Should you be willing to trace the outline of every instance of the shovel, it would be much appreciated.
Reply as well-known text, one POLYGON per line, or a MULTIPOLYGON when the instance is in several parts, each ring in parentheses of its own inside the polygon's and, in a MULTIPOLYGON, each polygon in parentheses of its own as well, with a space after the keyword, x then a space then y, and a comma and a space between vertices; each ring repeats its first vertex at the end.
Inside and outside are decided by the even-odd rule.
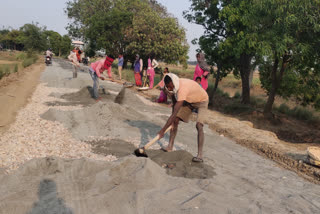
MULTIPOLYGON (((138 157, 148 157, 148 156, 145 151, 146 150, 151 146, 157 141, 159 140, 159 135, 158 135, 154 138, 143 147, 141 148, 136 149, 134 152, 134 154, 138 157)), ((170 125, 166 130, 164 133, 164 134, 168 132, 172 127, 172 125, 170 125)))

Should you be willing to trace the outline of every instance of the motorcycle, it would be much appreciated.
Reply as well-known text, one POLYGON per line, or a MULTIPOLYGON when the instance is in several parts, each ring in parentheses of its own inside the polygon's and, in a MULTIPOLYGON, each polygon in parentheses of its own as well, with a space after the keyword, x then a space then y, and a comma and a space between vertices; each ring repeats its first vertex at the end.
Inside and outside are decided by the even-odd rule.
POLYGON ((45 62, 48 67, 51 63, 52 65, 51 57, 50 56, 46 56, 46 58, 45 62))

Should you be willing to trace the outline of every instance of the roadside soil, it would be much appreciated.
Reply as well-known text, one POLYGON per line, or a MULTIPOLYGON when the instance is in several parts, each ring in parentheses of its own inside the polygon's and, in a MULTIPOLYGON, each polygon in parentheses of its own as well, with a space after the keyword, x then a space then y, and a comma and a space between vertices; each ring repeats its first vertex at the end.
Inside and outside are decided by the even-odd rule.
POLYGON ((39 78, 41 74, 45 67, 44 63, 42 63, 40 59, 38 62, 16 73, 13 73, 6 77, 3 77, 0 81, 0 101, 1 105, 0 112, 0 135, 6 131, 9 127, 12 122, 14 122, 17 112, 27 104, 28 100, 31 96, 39 82, 39 78))

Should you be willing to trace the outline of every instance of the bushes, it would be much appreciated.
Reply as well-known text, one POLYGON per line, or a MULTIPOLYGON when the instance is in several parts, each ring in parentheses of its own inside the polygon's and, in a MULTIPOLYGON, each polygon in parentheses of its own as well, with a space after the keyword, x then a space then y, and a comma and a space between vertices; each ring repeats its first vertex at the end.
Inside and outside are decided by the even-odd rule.
POLYGON ((15 64, 14 71, 14 73, 18 72, 18 64, 15 64))
POLYGON ((283 103, 277 108, 276 109, 277 111, 281 113, 289 115, 290 110, 289 106, 288 106, 284 103, 283 103))
POLYGON ((28 51, 22 63, 22 65, 24 68, 29 66, 33 64, 37 61, 38 58, 37 54, 31 51, 28 51))
POLYGON ((26 57, 27 56, 26 53, 22 52, 21 52, 17 54, 16 57, 17 60, 23 61, 26 57))
POLYGON ((0 65, 0 79, 5 76, 9 75, 10 73, 10 69, 9 65, 0 65))
POLYGON ((5 76, 7 76, 11 73, 16 72, 18 72, 19 67, 18 64, 12 64, 8 65, 6 64, 4 65, 0 65, 0 79, 5 76))
POLYGON ((24 68, 29 66, 35 63, 37 59, 35 58, 25 58, 27 59, 23 60, 22 65, 24 68))

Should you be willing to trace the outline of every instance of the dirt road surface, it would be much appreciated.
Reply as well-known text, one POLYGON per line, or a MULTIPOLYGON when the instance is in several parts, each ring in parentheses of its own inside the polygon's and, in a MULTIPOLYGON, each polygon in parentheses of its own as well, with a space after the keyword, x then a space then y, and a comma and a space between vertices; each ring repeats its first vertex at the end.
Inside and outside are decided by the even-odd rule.
POLYGON ((170 108, 153 103, 138 95, 130 89, 126 89, 122 105, 113 102, 122 86, 108 81, 100 82, 103 99, 97 103, 89 98, 92 82, 91 78, 87 71, 78 73, 78 79, 72 79, 72 68, 66 61, 56 59, 41 75, 41 81, 27 106, 18 113, 16 120, 5 133, 1 135, 0 144, 1 150, 0 165, 3 169, 0 173, 0 213, 34 214, 39 213, 96 213, 252 213, 320 213, 320 186, 309 182, 291 171, 281 168, 277 164, 214 132, 205 125, 205 143, 204 164, 191 163, 191 157, 197 154, 195 122, 180 125, 174 152, 166 153, 158 149, 168 143, 168 134, 147 152, 151 158, 138 158, 131 154, 137 146, 142 146, 155 136, 170 114, 170 108))

